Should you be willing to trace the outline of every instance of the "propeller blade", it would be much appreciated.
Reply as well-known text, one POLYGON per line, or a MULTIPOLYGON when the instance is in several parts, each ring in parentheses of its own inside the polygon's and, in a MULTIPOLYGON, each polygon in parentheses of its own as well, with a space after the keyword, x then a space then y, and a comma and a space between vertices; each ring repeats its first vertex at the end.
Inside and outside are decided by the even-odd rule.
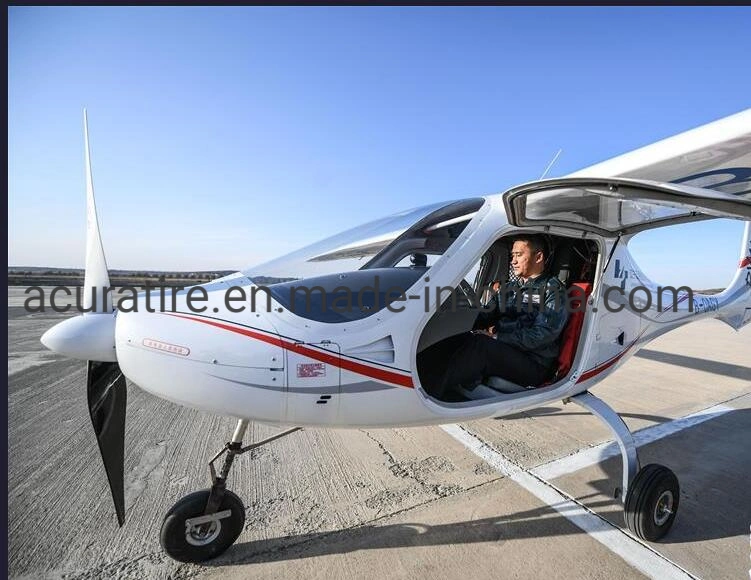
POLYGON ((87 391, 89 412, 110 486, 119 525, 123 525, 125 520, 124 491, 124 440, 127 393, 125 378, 116 362, 108 362, 88 361, 87 378, 87 391))
POLYGON ((101 237, 94 195, 93 181, 89 142, 87 113, 84 108, 84 130, 87 198, 87 221, 86 254, 84 288, 84 309, 88 312, 107 313, 112 311, 111 296, 102 289, 111 286, 101 237), (92 287, 95 288, 92 295, 92 287))

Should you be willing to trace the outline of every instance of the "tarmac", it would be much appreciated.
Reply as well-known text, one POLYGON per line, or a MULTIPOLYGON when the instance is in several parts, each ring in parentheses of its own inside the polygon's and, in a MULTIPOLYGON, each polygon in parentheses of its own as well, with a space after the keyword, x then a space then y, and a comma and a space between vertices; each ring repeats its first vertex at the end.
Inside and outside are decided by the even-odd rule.
MULTIPOLYGON (((613 494, 621 479, 621 460, 613 451, 607 427, 578 406, 559 403, 498 420, 490 419, 452 426, 395 429, 303 430, 237 459, 228 486, 243 499, 247 511, 245 529, 233 548, 205 565, 180 564, 161 552, 158 536, 164 514, 181 496, 209 486, 208 461, 231 436, 235 421, 187 409, 151 396, 129 382, 125 464, 126 524, 119 529, 86 406, 85 363, 65 359, 45 350, 38 337, 66 315, 28 312, 23 308, 23 288, 8 287, 9 575, 14 578, 305 578, 673 578, 748 579, 751 558, 751 326, 737 332, 715 319, 693 323, 658 338, 591 391, 618 411, 638 439, 641 464, 662 463, 675 472, 681 485, 680 506, 673 528, 660 543, 644 544, 625 531, 622 506, 613 494)), ((276 428, 251 423, 247 443, 276 433, 276 428)))

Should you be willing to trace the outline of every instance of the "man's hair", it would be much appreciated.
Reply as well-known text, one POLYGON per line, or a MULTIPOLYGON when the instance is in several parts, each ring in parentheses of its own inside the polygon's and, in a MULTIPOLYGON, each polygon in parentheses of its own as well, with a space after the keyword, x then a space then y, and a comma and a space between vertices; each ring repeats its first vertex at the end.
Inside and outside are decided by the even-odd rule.
POLYGON ((526 242, 529 246, 533 254, 539 251, 542 252, 546 261, 548 257, 548 251, 547 244, 543 236, 536 234, 523 234, 514 237, 513 242, 526 242))

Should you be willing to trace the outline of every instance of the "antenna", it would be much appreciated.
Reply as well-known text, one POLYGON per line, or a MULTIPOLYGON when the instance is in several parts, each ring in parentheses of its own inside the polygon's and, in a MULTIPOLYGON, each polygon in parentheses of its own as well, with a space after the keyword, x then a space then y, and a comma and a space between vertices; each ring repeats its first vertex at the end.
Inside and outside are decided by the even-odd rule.
POLYGON ((562 152, 562 149, 559 149, 553 158, 548 165, 543 173, 539 179, 541 180, 545 178, 549 171, 552 167, 562 152))

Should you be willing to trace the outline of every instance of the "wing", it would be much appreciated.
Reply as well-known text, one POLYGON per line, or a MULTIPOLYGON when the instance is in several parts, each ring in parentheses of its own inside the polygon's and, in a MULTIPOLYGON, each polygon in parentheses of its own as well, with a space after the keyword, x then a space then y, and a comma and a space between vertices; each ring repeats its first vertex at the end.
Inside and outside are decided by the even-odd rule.
POLYGON ((586 168, 571 174, 567 177, 623 177, 681 184, 710 189, 735 195, 751 201, 751 108, 741 112, 586 168))

